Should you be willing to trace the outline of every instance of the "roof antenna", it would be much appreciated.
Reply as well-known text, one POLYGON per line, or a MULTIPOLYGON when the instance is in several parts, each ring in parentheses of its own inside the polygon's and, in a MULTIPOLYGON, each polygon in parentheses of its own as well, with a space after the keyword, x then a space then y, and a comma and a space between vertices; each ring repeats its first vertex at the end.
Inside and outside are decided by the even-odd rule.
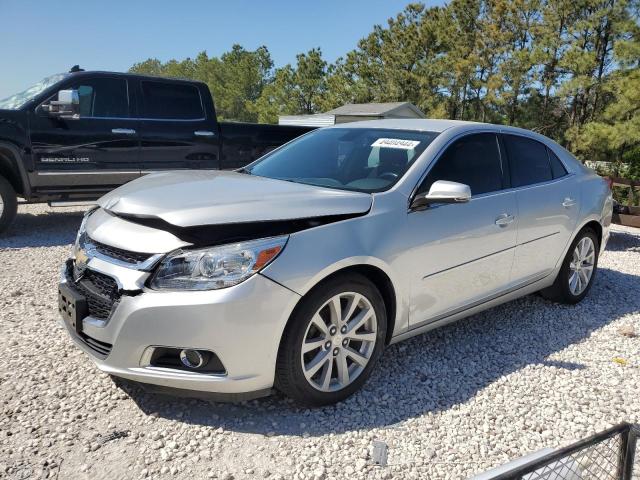
POLYGON ((86 70, 80 68, 79 65, 75 65, 70 69, 69 73, 71 73, 82 72, 86 70))

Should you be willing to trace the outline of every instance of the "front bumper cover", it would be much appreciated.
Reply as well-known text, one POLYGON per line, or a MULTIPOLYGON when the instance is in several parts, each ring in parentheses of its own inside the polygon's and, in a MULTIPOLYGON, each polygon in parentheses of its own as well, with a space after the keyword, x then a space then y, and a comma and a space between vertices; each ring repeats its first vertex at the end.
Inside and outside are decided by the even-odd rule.
MULTIPOLYGON (((123 295, 107 321, 86 317, 82 322, 82 334, 88 338, 112 346, 107 356, 97 354, 86 341, 61 320, 74 342, 85 351, 102 371, 118 377, 155 386, 165 391, 180 390, 184 392, 204 392, 218 394, 218 398, 227 397, 232 400, 261 396, 269 392, 273 385, 278 347, 287 321, 300 296, 266 277, 258 274, 238 285, 224 289, 199 292, 166 292, 144 289, 123 295), (153 346, 160 346, 203 349, 215 352, 226 368, 226 375, 199 373, 144 365, 145 350, 153 346)), ((113 276, 120 285, 122 277, 131 285, 132 269, 100 263, 101 272, 113 276)), ((62 276, 61 282, 67 282, 67 276, 62 276)), ((138 285, 145 282, 139 278, 138 285)))

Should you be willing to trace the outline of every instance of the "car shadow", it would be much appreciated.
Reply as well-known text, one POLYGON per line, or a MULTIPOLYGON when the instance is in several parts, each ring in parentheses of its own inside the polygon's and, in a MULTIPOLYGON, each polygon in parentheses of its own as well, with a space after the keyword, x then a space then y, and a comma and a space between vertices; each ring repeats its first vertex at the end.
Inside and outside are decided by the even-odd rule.
POLYGON ((72 211, 47 211, 36 214, 19 212, 14 222, 7 231, 0 235, 0 248, 47 247, 68 245, 74 242, 76 234, 82 220, 83 210, 74 210, 72 211))
MULTIPOLYGON (((372 376, 362 390, 340 404, 311 410, 300 406, 279 394, 266 398, 238 404, 225 404, 148 394, 139 387, 128 385, 126 391, 144 413, 187 423, 266 435, 318 435, 389 426, 424 413, 445 410, 469 400, 479 391, 504 376, 531 365, 563 371, 589 368, 583 364, 549 359, 551 355, 588 338, 591 333, 630 313, 640 311, 640 298, 637 294, 640 277, 602 267, 590 293, 579 305, 569 306, 550 303, 538 295, 530 295, 477 314, 450 325, 387 348, 372 376), (338 413, 347 406, 352 415, 346 416, 338 413)), ((612 250, 640 245, 640 237, 618 232, 610 239, 612 250)))
POLYGON ((640 252, 640 228, 633 232, 621 231, 612 230, 609 242, 607 246, 607 250, 614 251, 627 251, 640 252))

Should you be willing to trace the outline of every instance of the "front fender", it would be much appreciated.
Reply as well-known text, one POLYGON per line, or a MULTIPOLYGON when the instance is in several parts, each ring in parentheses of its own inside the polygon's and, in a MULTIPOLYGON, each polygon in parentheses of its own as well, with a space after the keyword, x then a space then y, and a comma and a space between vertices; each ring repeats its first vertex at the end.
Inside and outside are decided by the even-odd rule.
POLYGON ((319 283, 331 275, 346 268, 357 266, 369 266, 377 268, 387 276, 393 287, 396 299, 396 310, 394 334, 404 331, 408 327, 409 293, 409 275, 402 276, 391 264, 395 256, 393 252, 395 235, 402 230, 399 225, 406 217, 402 215, 389 215, 378 213, 325 225, 292 234, 285 248, 276 260, 265 268, 261 273, 298 294, 303 296, 319 283), (381 228, 379 222, 383 222, 386 228, 381 228), (385 235, 390 238, 382 239, 380 235, 385 235))

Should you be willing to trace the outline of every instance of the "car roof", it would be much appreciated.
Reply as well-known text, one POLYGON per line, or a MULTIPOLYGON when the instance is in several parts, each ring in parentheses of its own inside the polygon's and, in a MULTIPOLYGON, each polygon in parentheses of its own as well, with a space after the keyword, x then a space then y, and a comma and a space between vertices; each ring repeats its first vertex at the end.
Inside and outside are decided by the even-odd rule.
POLYGON ((398 129, 435 132, 439 133, 452 127, 461 126, 483 125, 487 126, 490 124, 476 122, 455 120, 437 119, 381 119, 377 120, 369 120, 337 124, 327 128, 370 128, 393 129, 398 129))
POLYGON ((532 131, 516 127, 505 125, 470 121, 439 119, 378 119, 337 124, 326 128, 369 128, 392 129, 399 129, 421 131, 426 131, 440 133, 455 127, 461 128, 464 130, 473 130, 473 126, 480 130, 490 128, 494 128, 504 132, 518 133, 535 138, 542 139, 549 141, 549 138, 532 131))

